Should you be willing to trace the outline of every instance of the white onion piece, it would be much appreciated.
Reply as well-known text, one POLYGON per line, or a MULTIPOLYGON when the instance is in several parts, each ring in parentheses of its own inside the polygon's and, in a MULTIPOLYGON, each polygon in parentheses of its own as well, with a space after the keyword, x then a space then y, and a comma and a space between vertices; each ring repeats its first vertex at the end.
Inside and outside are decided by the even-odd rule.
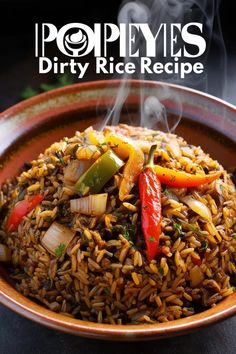
POLYGON ((174 138, 172 139, 168 142, 168 143, 166 147, 169 152, 170 152, 171 156, 177 158, 181 156, 181 151, 178 143, 176 139, 174 138))
POLYGON ((142 153, 148 154, 152 145, 154 144, 150 142, 145 140, 135 140, 135 144, 144 152, 142 153))
POLYGON ((65 167, 64 172, 64 182, 69 184, 73 184, 76 183, 80 176, 92 165, 93 161, 85 160, 73 160, 65 167))
POLYGON ((67 247, 74 237, 76 232, 72 230, 67 227, 56 222, 53 222, 49 228, 46 232, 41 240, 41 244, 52 254, 58 256, 60 256, 65 253, 67 247))
POLYGON ((179 199, 177 195, 172 192, 172 191, 167 188, 165 190, 165 195, 168 199, 169 200, 173 200, 179 202, 179 199))
POLYGON ((7 262, 11 260, 11 251, 6 245, 2 244, 0 244, 0 262, 7 262))
POLYGON ((210 222, 211 220, 212 222, 212 217, 211 213, 209 209, 206 205, 199 201, 195 199, 194 199, 190 196, 186 196, 181 198, 181 201, 188 205, 192 210, 198 214, 203 218, 210 222))
POLYGON ((106 209, 107 199, 107 193, 103 193, 101 194, 96 194, 87 196, 82 198, 74 199, 70 201, 70 208, 71 212, 80 213, 87 215, 99 216, 105 213, 106 209))

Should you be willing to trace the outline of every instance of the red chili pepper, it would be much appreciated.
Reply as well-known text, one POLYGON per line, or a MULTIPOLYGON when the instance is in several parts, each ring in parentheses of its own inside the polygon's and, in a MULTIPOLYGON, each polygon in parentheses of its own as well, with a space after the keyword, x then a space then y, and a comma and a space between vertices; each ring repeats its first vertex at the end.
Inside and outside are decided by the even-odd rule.
POLYGON ((20 224, 24 216, 25 216, 37 206, 44 198, 44 196, 40 194, 37 195, 31 196, 30 196, 26 199, 20 201, 13 206, 12 210, 11 210, 5 225, 6 231, 9 232, 17 230, 18 225, 20 224))
POLYGON ((142 229, 147 249, 147 255, 149 262, 157 255, 160 235, 161 229, 161 221, 162 217, 161 212, 161 185, 159 180, 153 168, 154 153, 157 147, 156 145, 153 145, 150 150, 149 155, 148 162, 144 169, 139 176, 139 192, 141 201, 142 213, 141 212, 142 229))

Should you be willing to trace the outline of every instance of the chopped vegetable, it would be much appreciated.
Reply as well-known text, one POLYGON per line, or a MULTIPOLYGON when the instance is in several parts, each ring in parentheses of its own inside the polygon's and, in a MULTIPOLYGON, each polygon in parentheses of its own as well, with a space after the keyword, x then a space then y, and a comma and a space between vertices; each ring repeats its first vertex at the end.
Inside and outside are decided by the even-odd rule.
POLYGON ((196 265, 191 269, 190 268, 190 273, 189 271, 190 277, 190 283, 191 287, 195 287, 199 285, 204 279, 204 275, 200 267, 196 265))
POLYGON ((136 234, 136 229, 135 225, 131 225, 127 224, 128 225, 114 225, 111 230, 115 237, 116 237, 120 234, 122 234, 124 238, 126 238, 130 243, 135 238, 136 234))
POLYGON ((75 212, 80 213, 87 215, 99 216, 105 213, 106 209, 107 199, 108 194, 107 193, 103 193, 101 194, 96 194, 76 199, 70 200, 70 206, 71 212, 75 212))
POLYGON ((155 242, 156 241, 154 236, 149 236, 148 241, 151 242, 155 242))
POLYGON ((159 266, 158 271, 161 276, 162 278, 164 274, 164 270, 161 266, 160 268, 159 266))
POLYGON ((98 193, 103 187, 111 178, 124 164, 124 162, 110 149, 99 157, 85 173, 80 177, 75 186, 76 191, 82 196, 83 196, 89 193, 93 194, 98 193))
POLYGON ((204 241, 201 241, 201 245, 200 250, 206 250, 208 246, 208 242, 206 240, 202 240, 204 241))
POLYGON ((0 262, 7 262, 11 260, 11 251, 6 245, 2 244, 0 244, 0 262))
POLYGON ((163 192, 165 196, 169 199, 174 200, 178 202, 179 200, 179 199, 176 194, 175 194, 166 187, 163 192))
POLYGON ((182 225, 177 223, 174 223, 173 225, 173 229, 177 231, 179 236, 181 237, 185 236, 185 233, 182 229, 182 225))
POLYGON ((191 209, 198 214, 203 218, 210 222, 212 220, 212 216, 210 211, 208 207, 206 205, 199 201, 195 199, 194 199, 190 196, 186 196, 180 199, 189 206, 190 210, 191 209))
POLYGON ((174 138, 170 140, 166 147, 167 149, 167 151, 169 151, 172 157, 177 158, 179 158, 181 156, 181 152, 177 139, 174 138))
POLYGON ((122 159, 129 159, 126 163, 124 168, 123 175, 119 189, 119 197, 122 202, 130 192, 134 185, 139 175, 142 170, 144 162, 144 155, 142 151, 134 142, 124 136, 114 135, 115 134, 106 136, 106 141, 122 159))
POLYGON ((56 155, 59 160, 59 162, 62 164, 60 165, 65 165, 65 162, 63 157, 61 153, 62 152, 57 152, 56 155))
POLYGON ((95 130, 91 127, 90 127, 85 130, 86 141, 88 141, 88 143, 98 146, 102 145, 104 142, 105 138, 103 132, 97 131, 95 130))
POLYGON ((123 231, 123 235, 129 242, 131 240, 129 231, 126 226, 125 228, 124 226, 123 231))
POLYGON ((23 218, 25 216, 35 208, 44 198, 44 196, 40 194, 39 194, 32 196, 28 196, 27 198, 16 203, 11 210, 5 225, 6 231, 9 232, 17 230, 17 229, 23 218))
POLYGON ((52 254, 59 257, 65 252, 67 247, 74 237, 76 232, 72 230, 67 227, 56 222, 53 222, 49 228, 44 235, 41 241, 42 245, 52 254))
POLYGON ((108 287, 104 287, 106 288, 103 288, 103 290, 106 295, 110 295, 110 289, 108 287))
POLYGON ((87 160, 73 160, 65 167, 64 172, 64 179, 65 183, 72 184, 74 184, 84 172, 88 170, 88 169, 92 164, 94 162, 87 160))
POLYGON ((199 227, 195 225, 193 225, 189 223, 183 222, 184 223, 184 227, 191 231, 192 231, 197 235, 201 237, 202 235, 204 238, 204 234, 205 235, 203 231, 201 231, 199 227))
POLYGON ((156 145, 153 145, 150 150, 149 155, 148 162, 143 171, 139 176, 139 192, 141 201, 142 209, 141 217, 142 227, 147 249, 147 255, 149 262, 157 255, 161 228, 161 185, 159 180, 153 168, 153 163, 154 153, 156 149, 156 145))
POLYGON ((83 146, 79 146, 76 152, 76 156, 78 160, 89 160, 91 159, 96 160, 101 154, 100 150, 99 149, 96 145, 88 144, 90 145, 83 146))
POLYGON ((206 175, 202 174, 190 174, 183 171, 177 171, 164 167, 157 165, 155 165, 154 169, 160 181, 160 182, 172 187, 182 188, 189 187, 195 187, 200 186, 200 185, 209 183, 219 178, 222 173, 221 171, 206 175))
POLYGON ((61 257, 63 254, 65 250, 65 244, 63 244, 61 243, 55 250, 55 254, 57 257, 61 257))

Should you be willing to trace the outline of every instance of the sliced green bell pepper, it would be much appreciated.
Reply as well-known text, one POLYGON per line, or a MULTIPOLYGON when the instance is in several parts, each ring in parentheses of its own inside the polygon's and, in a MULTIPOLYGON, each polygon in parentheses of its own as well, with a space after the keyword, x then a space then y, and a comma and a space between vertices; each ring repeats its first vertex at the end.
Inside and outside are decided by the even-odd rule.
POLYGON ((95 194, 100 192, 103 187, 120 168, 124 165, 124 161, 123 161, 110 149, 97 159, 94 163, 78 180, 75 185, 76 190, 80 196, 84 196, 88 194, 95 194))

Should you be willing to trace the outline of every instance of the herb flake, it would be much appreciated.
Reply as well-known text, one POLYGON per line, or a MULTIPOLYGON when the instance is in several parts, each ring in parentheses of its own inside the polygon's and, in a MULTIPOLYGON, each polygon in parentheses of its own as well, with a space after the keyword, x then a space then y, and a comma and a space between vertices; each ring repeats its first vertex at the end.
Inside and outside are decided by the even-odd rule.
POLYGON ((177 231, 180 237, 184 237, 185 235, 185 233, 182 229, 182 225, 177 223, 174 223, 173 225, 173 229, 177 231))
POLYGON ((123 232, 123 236, 129 241, 131 241, 130 236, 129 230, 126 228, 128 227, 124 227, 123 232))
POLYGON ((204 241, 201 241, 201 245, 200 250, 206 250, 208 246, 208 242, 206 240, 202 240, 204 241))
POLYGON ((61 257, 62 256, 64 252, 66 247, 65 244, 62 243, 60 244, 59 245, 55 250, 55 254, 57 257, 61 257))
POLYGON ((106 295, 110 295, 110 289, 107 287, 106 286, 103 290, 106 295))
POLYGON ((66 164, 65 163, 63 157, 59 157, 59 160, 62 165, 66 164))
POLYGON ((154 236, 149 236, 148 239, 149 242, 155 242, 156 241, 154 236))
POLYGON ((191 231, 193 231, 196 235, 202 237, 200 236, 204 236, 204 234, 200 229, 200 228, 191 224, 187 223, 185 224, 187 228, 191 231))

